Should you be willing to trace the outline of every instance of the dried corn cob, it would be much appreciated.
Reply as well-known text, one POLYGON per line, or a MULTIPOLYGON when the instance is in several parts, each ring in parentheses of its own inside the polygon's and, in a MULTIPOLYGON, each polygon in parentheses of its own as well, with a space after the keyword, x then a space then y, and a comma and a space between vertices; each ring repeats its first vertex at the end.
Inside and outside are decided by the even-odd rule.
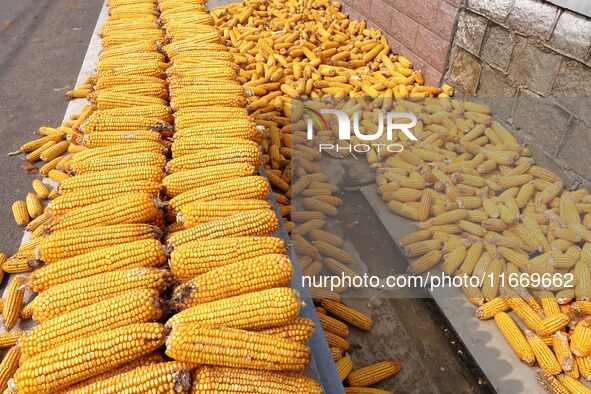
POLYGON ((22 307, 22 304, 25 292, 25 279, 21 276, 15 276, 8 284, 4 298, 3 309, 2 314, 4 327, 8 332, 17 324, 22 307))

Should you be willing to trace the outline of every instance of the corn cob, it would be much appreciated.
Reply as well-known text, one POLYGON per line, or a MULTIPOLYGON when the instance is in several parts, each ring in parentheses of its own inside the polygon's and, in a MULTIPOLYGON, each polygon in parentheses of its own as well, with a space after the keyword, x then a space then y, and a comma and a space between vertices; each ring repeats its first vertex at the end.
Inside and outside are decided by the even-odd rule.
POLYGON ((165 362, 142 366, 126 372, 114 375, 106 379, 88 384, 75 389, 66 391, 69 394, 81 394, 85 393, 92 394, 99 393, 103 394, 130 393, 160 392, 189 393, 191 388, 191 381, 189 372, 194 366, 190 364, 177 362, 165 362))
POLYGON ((137 141, 132 144, 124 144, 91 149, 86 150, 75 154, 73 159, 72 168, 76 171, 77 166, 91 159, 101 159, 114 158, 118 156, 123 156, 138 153, 144 153, 148 152, 157 153, 161 153, 166 151, 161 143, 150 141, 137 141))
POLYGON ((318 318, 324 331, 332 332, 334 334, 338 335, 342 337, 346 337, 349 332, 347 325, 339 320, 324 314, 318 314, 318 318))
POLYGON ((400 362, 393 360, 387 360, 352 371, 348 376, 347 380, 352 387, 364 387, 369 386, 389 377, 396 373, 400 370, 400 362))
POLYGON ((161 134, 155 131, 143 130, 136 130, 138 131, 122 132, 98 132, 86 134, 82 137, 78 139, 78 143, 91 148, 106 147, 119 144, 133 144, 138 141, 144 141, 161 142, 161 134))
POLYGON ((61 140, 61 137, 60 139, 56 141, 54 140, 50 140, 46 142, 42 145, 26 155, 25 159, 28 161, 33 163, 39 160, 43 152, 55 145, 56 145, 57 141, 61 140))
POLYGON ((51 201, 49 205, 49 209, 52 215, 61 216, 75 209, 112 199, 120 195, 136 192, 146 193, 156 198, 160 190, 160 183, 152 181, 127 181, 125 182, 89 188, 82 188, 60 195, 51 201))
POLYGON ((203 325, 230 327, 250 330, 259 329, 282 325, 292 320, 297 316, 299 309, 299 296, 296 291, 286 288, 274 288, 223 299, 194 306, 176 314, 166 322, 166 326, 171 327, 188 323, 203 325))
POLYGON ((507 297, 506 300, 508 305, 530 330, 535 330, 543 319, 536 313, 522 298, 514 297, 507 297))
POLYGON ((9 379, 12 378, 19 366, 19 360, 21 356, 21 349, 17 346, 12 346, 6 353, 0 364, 0 389, 4 392, 7 388, 9 379))
POLYGON ((253 166, 258 167, 260 159, 260 154, 257 146, 244 146, 232 147, 208 150, 204 150, 203 152, 194 154, 189 154, 170 160, 167 164, 166 169, 168 173, 173 173, 181 171, 226 164, 239 163, 249 164, 253 166))
POLYGON ((154 167, 134 167, 132 168, 127 168, 79 175, 71 178, 61 183, 59 189, 61 194, 83 188, 105 186, 130 181, 136 181, 141 180, 159 182, 163 179, 163 172, 160 168, 154 167))
POLYGON ((47 199, 48 196, 50 192, 49 188, 38 179, 34 179, 32 183, 32 187, 38 198, 43 199, 47 199))
POLYGON ((272 253, 277 254, 285 253, 286 250, 284 242, 281 238, 271 237, 225 237, 220 239, 202 240, 188 243, 180 246, 173 251, 170 256, 170 267, 173 274, 180 279, 190 279, 196 276, 207 272, 215 268, 226 265, 272 253))
POLYGON ((248 211, 223 218, 207 223, 202 224, 170 235, 167 240, 167 244, 171 250, 188 242, 198 240, 215 239, 215 238, 239 236, 260 236, 269 235, 276 231, 279 226, 277 217, 273 211, 264 209, 248 211))
POLYGON ((208 137, 194 136, 190 138, 175 138, 175 142, 172 146, 171 151, 174 158, 175 158, 202 153, 209 149, 224 149, 229 147, 242 148, 249 148, 253 147, 258 149, 257 143, 248 139, 231 137, 208 137))
MULTIPOLYGON (((49 143, 54 143, 58 142, 62 139, 62 135, 48 135, 42 137, 26 143, 19 148, 20 151, 24 153, 30 153, 38 150, 45 145, 49 143)), ((39 156, 42 151, 43 150, 39 151, 39 156)))
POLYGON ((166 101, 158 97, 146 96, 135 94, 131 94, 120 92, 112 92, 103 90, 96 94, 96 99, 98 110, 104 110, 127 107, 147 106, 156 105, 166 105, 166 101))
POLYGON ((272 371, 302 371, 309 361, 310 351, 306 346, 293 341, 256 332, 243 331, 238 329, 217 327, 203 327, 188 325, 179 325, 173 329, 166 342, 166 354, 171 358, 182 361, 239 368, 260 369, 272 371))
POLYGON ((125 269, 144 267, 155 267, 162 266, 167 259, 162 246, 158 240, 146 239, 101 249, 59 261, 38 269, 27 277, 27 284, 30 289, 36 292, 42 292, 53 286, 74 280, 109 272, 125 269))
POLYGON ((295 318, 287 323, 262 330, 259 332, 266 334, 292 340, 296 342, 305 343, 312 337, 315 327, 314 323, 310 319, 304 318, 295 318))
POLYGON ((41 203, 35 193, 28 193, 26 197, 26 203, 27 209, 29 216, 33 219, 37 217, 43 213, 43 207, 41 203))
POLYGON ((17 324, 22 307, 22 304, 25 292, 25 279, 21 276, 15 276, 9 283, 6 290, 6 294, 3 299, 4 301, 2 315, 4 322, 4 327, 8 332, 17 324))
POLYGON ((547 317, 539 322, 536 328, 536 334, 543 336, 549 336, 562 329, 568 325, 570 319, 567 315, 562 313, 558 313, 547 317))
POLYGON ((95 250, 124 243, 145 239, 160 238, 163 232, 156 227, 146 224, 119 224, 108 226, 100 226, 82 229, 56 231, 41 241, 36 250, 37 258, 48 264, 66 258, 75 256, 95 250))
POLYGON ((72 210, 61 216, 52 217, 47 225, 47 229, 52 232, 60 230, 129 223, 148 223, 158 215, 160 211, 154 197, 147 193, 130 193, 101 202, 72 210))
POLYGON ((527 341, 533 351, 536 360, 542 369, 548 374, 555 375, 563 371, 554 354, 539 336, 528 330, 526 330, 526 335, 527 341))
POLYGON ((12 204, 12 211, 15 221, 17 225, 22 226, 29 224, 30 219, 25 201, 17 201, 12 204))
POLYGON ((560 382, 568 389, 570 393, 585 394, 590 394, 591 390, 587 386, 583 384, 578 380, 567 375, 562 374, 557 377, 560 382))
POLYGON ((141 289, 154 289, 160 292, 166 289, 171 282, 171 276, 167 271, 150 268, 135 268, 133 269, 123 270, 76 280, 55 286, 39 294, 33 302, 34 319, 41 323, 53 318, 98 302, 108 297, 120 295, 132 290, 141 289))
POLYGON ((64 389, 70 385, 84 380, 102 372, 115 368, 151 352, 163 344, 165 337, 164 327, 156 323, 139 323, 100 333, 70 342, 28 359, 20 366, 14 377, 14 383, 19 391, 28 392, 49 393, 64 389))
POLYGON ((260 176, 247 176, 245 177, 232 179, 196 188, 182 193, 171 199, 168 206, 175 212, 185 205, 197 201, 211 201, 225 199, 267 199, 269 192, 269 185, 266 179, 260 176))
POLYGON ((193 306, 229 297, 285 285, 291 279, 292 269, 291 261, 283 254, 268 254, 256 258, 227 265, 214 269, 176 287, 171 298, 171 305, 176 309, 183 309, 193 306))
POLYGON ((263 200, 251 199, 243 200, 224 200, 205 202, 197 202, 186 205, 182 207, 177 215, 177 221, 182 224, 187 228, 193 227, 200 224, 246 211, 261 209, 271 209, 269 203, 263 200))
POLYGON ((218 183, 224 181, 248 176, 254 174, 256 170, 255 166, 248 164, 237 163, 235 164, 229 164, 214 166, 191 170, 183 171, 168 175, 162 181, 164 187, 167 195, 171 198, 189 190, 218 183))
POLYGON ((335 316, 341 320, 354 326, 360 329, 365 331, 369 331, 373 325, 373 320, 369 317, 362 313, 356 310, 338 302, 328 299, 324 299, 321 304, 324 309, 329 313, 335 316))
POLYGON ((14 331, 2 333, 0 335, 0 349, 4 349, 12 347, 16 345, 27 332, 23 331, 16 330, 14 331))
POLYGON ((164 168, 166 161, 166 157, 160 153, 154 152, 142 152, 138 153, 130 153, 126 155, 107 157, 97 157, 82 161, 77 161, 74 159, 71 170, 77 174, 83 174, 106 171, 128 169, 140 167, 164 168))
POLYGON ((61 141, 44 150, 39 157, 43 162, 49 162, 66 152, 70 144, 66 141, 61 141))
MULTIPOLYGON (((166 131, 172 130, 170 124, 161 118, 163 117, 154 116, 130 115, 113 115, 110 117, 107 115, 99 115, 100 113, 106 111, 97 111, 90 116, 88 120, 84 123, 83 128, 84 133, 105 132, 114 131, 129 132, 139 130, 166 131)), ((121 108, 125 109, 129 108, 121 108)))
POLYGON ((162 316, 158 291, 151 289, 137 289, 99 302, 62 315, 46 321, 32 328, 30 332, 20 340, 21 347, 24 356, 28 358, 76 339, 131 324, 156 321, 162 316))
POLYGON ((588 356, 591 352, 591 341, 589 340, 591 337, 591 323, 587 320, 582 320, 577 323, 573 333, 571 337, 570 346, 571 350, 573 354, 579 357, 583 357, 588 356))
POLYGON ((527 340, 517 325, 507 313, 503 312, 499 312, 494 315, 495 323, 509 344, 515 352, 521 361, 530 366, 534 364, 535 360, 535 356, 527 340))
MULTIPOLYGON (((121 85, 113 86, 108 88, 100 89, 94 92, 115 94, 122 93, 137 95, 148 96, 165 100, 168 100, 169 96, 167 87, 160 83, 152 83, 147 81, 129 85, 121 85)), ((99 96, 91 94, 93 99, 90 101, 96 102, 99 96)))
POLYGON ((344 381, 345 379, 350 373, 352 371, 353 365, 349 356, 348 355, 344 357, 343 357, 336 361, 335 365, 336 365, 337 372, 341 381, 344 381))
POLYGON ((211 388, 215 387, 216 393, 223 394, 229 394, 237 391, 242 392, 274 393, 295 394, 302 393, 319 394, 323 391, 312 379, 302 376, 259 370, 213 366, 201 366, 196 371, 193 378, 193 383, 192 394, 205 394, 211 392, 211 388))
POLYGON ((575 365, 575 361, 573 356, 570 350, 568 339, 565 333, 558 331, 553 335, 553 342, 552 347, 557 359, 561 366, 563 370, 567 372, 572 371, 575 365))

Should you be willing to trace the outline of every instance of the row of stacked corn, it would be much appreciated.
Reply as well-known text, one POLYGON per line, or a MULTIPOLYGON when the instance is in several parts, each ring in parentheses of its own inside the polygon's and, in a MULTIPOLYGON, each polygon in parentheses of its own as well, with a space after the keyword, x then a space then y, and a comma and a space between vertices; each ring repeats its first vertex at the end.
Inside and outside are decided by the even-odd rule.
MULTIPOLYGON (((297 293, 285 287, 292 273, 282 240, 270 236, 278 227, 277 219, 266 200, 269 190, 266 179, 255 175, 259 162, 258 147, 252 141, 256 130, 241 105, 244 100, 242 89, 231 81, 235 69, 203 4, 197 1, 110 0, 109 17, 100 33, 103 46, 90 98, 93 102, 69 123, 57 129, 42 128, 48 139, 29 144, 23 150, 41 152, 56 144, 66 145, 44 170, 60 187, 42 196, 53 199, 35 225, 32 237, 11 260, 20 262, 20 272, 36 269, 25 278, 11 279, 4 304, 4 320, 16 321, 21 311, 25 285, 38 295, 25 309, 23 319, 32 316, 39 324, 28 332, 3 334, 3 347, 12 346, 2 362, 2 385, 15 373, 8 392, 47 393, 60 391, 98 393, 138 392, 229 392, 237 389, 306 393, 321 392, 316 382, 299 375, 308 362, 310 350, 304 345, 314 328, 310 320, 298 318, 300 303, 297 293), (164 246, 159 240, 167 223, 173 221, 164 246), (162 184, 168 201, 164 210, 158 197, 162 184), (166 355, 177 361, 165 362, 159 351, 166 340, 166 355), (174 119, 178 129, 172 144, 168 143, 174 119), (165 304, 164 291, 175 284, 171 299, 165 304), (164 325, 159 323, 170 309, 176 312, 164 325), (170 147, 174 158, 167 162, 165 151, 170 147), (77 153, 57 158, 68 149, 77 153), (170 271, 165 267, 168 252, 170 271)), ((20 208, 14 213, 23 223, 29 221, 20 208)))

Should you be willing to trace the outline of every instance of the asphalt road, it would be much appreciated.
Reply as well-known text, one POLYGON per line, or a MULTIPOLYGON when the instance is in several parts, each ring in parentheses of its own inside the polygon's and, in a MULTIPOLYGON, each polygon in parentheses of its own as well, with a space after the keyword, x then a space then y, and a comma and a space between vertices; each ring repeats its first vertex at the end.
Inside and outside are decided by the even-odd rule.
POLYGON ((0 234, 1 252, 13 253, 20 242, 22 231, 14 222, 10 206, 14 201, 24 198, 31 189, 31 182, 37 175, 27 173, 20 167, 24 162, 23 156, 6 157, 7 153, 17 150, 19 146, 35 137, 34 132, 41 126, 60 126, 67 104, 64 93, 74 86, 102 5, 102 0, 2 0, 0 5, 0 136, 2 143, 0 151, 0 220, 2 224, 0 234))

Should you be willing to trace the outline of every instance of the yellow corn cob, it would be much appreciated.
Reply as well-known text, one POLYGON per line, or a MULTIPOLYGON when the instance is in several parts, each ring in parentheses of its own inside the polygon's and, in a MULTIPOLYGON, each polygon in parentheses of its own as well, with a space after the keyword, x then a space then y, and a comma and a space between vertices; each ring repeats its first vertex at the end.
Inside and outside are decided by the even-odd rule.
POLYGON ((308 198, 303 198, 302 203, 303 207, 307 210, 314 211, 318 211, 328 216, 337 216, 338 212, 337 208, 319 199, 315 198, 308 198))
POLYGON ((526 330, 526 335, 527 341, 533 351, 536 360, 540 367, 547 373, 551 375, 555 375, 563 371, 554 354, 542 339, 531 331, 526 330))
POLYGON ((147 223, 154 219, 160 212, 158 205, 153 196, 147 193, 135 192, 108 200, 72 210, 61 216, 53 217, 48 224, 47 229, 52 232, 57 230, 91 227, 102 225, 108 225, 128 223, 147 223))
POLYGON ((290 280, 292 267, 291 262, 287 256, 280 254, 269 254, 216 268, 204 274, 198 276, 180 285, 174 289, 170 304, 176 309, 181 309, 237 295, 284 285, 290 280))
POLYGON ((342 337, 346 337, 349 332, 347 325, 337 319, 331 317, 325 314, 318 314, 318 318, 324 331, 332 332, 334 334, 338 335, 342 337))
POLYGON ((28 225, 30 219, 25 201, 17 201, 12 204, 12 211, 16 224, 20 226, 28 225))
POLYGON ((43 207, 36 194, 32 193, 28 193, 26 197, 26 204, 28 213, 30 217, 34 219, 43 213, 43 207))
POLYGON ((177 392, 188 393, 191 388, 190 370, 194 368, 192 364, 177 362, 165 362, 150 365, 140 366, 129 371, 114 375, 106 379, 85 385, 73 390, 68 390, 67 394, 92 394, 96 393, 107 394, 114 394, 124 392, 128 393, 161 392, 177 392))
POLYGON ((133 144, 138 141, 146 141, 161 142, 161 134, 155 131, 143 130, 137 130, 139 131, 119 132, 97 132, 84 135, 81 139, 77 142, 91 148, 104 147, 119 144, 133 144))
POLYGON ((32 183, 32 187, 38 198, 42 199, 46 199, 48 196, 50 192, 49 188, 38 179, 34 179, 32 183))
POLYGON ((248 259, 259 257, 265 254, 278 254, 285 253, 286 250, 284 241, 280 238, 272 237, 248 237, 226 237, 217 239, 205 240, 200 240, 182 245, 175 249, 170 256, 170 267, 173 274, 180 279, 189 279, 221 266, 234 263, 248 259))
POLYGON ((196 188, 182 193, 178 195, 170 200, 168 206, 175 212, 187 204, 199 201, 212 201, 224 199, 267 199, 269 192, 269 185, 266 179, 261 176, 247 176, 245 177, 232 179, 196 188))
POLYGON ((420 274, 429 270, 439 263, 443 256, 442 252, 439 250, 431 250, 412 262, 407 271, 411 274, 420 274))
POLYGON ((28 392, 48 393, 64 389, 70 385, 84 380, 100 373, 124 364, 151 352, 163 344, 165 337, 164 327, 156 323, 139 323, 100 333, 70 342, 28 359, 20 366, 14 377, 14 383, 19 391, 28 392))
POLYGON ((539 293, 539 298, 543 308, 544 316, 549 317, 560 313, 560 307, 555 296, 550 292, 544 291, 539 293))
POLYGON ((464 260, 466 256, 467 252, 466 247, 461 246, 454 249, 444 257, 444 261, 441 267, 441 270, 449 275, 455 272, 460 266, 464 260))
MULTIPOLYGON (((166 86, 165 81, 159 78, 145 76, 121 75, 110 75, 112 76, 97 75, 95 79, 95 86, 96 90, 100 90, 109 89, 114 87, 125 86, 135 86, 140 84, 161 85, 165 90, 166 86)), ((107 52, 103 51, 102 53, 107 52)))
POLYGON ((177 221, 185 226, 185 228, 193 227, 200 224, 246 211, 261 209, 270 209, 269 203, 263 200, 250 199, 244 200, 224 200, 205 202, 197 202, 186 205, 182 207, 177 215, 177 221))
POLYGON ((104 110, 127 107, 147 106, 154 105, 166 105, 166 101, 160 98, 149 96, 144 96, 136 94, 131 94, 120 92, 112 92, 103 90, 97 93, 96 98, 97 105, 99 110, 104 110))
POLYGON ((558 331, 553 335, 553 342, 552 347, 557 359, 561 366, 563 370, 567 372, 573 370, 575 362, 574 358, 570 350, 568 338, 564 332, 558 331))
POLYGON ((172 159, 167 164, 166 168, 169 174, 181 171, 219 165, 235 163, 240 163, 249 164, 258 168, 260 158, 258 147, 254 146, 239 146, 237 147, 232 147, 208 150, 204 150, 202 153, 190 154, 172 159))
POLYGON ((496 314, 510 310, 510 308, 506 298, 497 297, 484 304, 477 309, 476 313, 476 317, 481 320, 486 320, 494 317, 496 314))
POLYGON ((542 320, 539 314, 536 313, 522 298, 514 297, 507 297, 506 300, 509 306, 530 330, 535 330, 538 326, 542 320))
POLYGON ((576 357, 576 362, 577 368, 579 373, 582 378, 587 380, 591 379, 591 359, 588 355, 584 357, 576 357))
POLYGON ((352 387, 364 387, 369 386, 389 377, 400 371, 400 362, 393 360, 387 360, 352 371, 348 376, 347 380, 352 387))
POLYGON ((65 230, 57 231, 40 241, 37 250, 37 258, 46 263, 52 263, 62 259, 75 256, 95 250, 124 243, 145 239, 160 238, 163 232, 156 227, 146 224, 118 224, 120 225, 100 226, 85 229, 65 230))
POLYGON ((283 325, 297 317, 299 310, 299 294, 295 290, 280 287, 236 296, 194 306, 176 314, 167 321, 166 325, 171 328, 177 325, 189 323, 201 325, 208 325, 230 327, 251 330, 283 325))
POLYGON ((143 267, 157 267, 165 264, 166 256, 162 246, 158 240, 146 239, 123 244, 94 251, 59 261, 40 268, 30 274, 27 280, 28 287, 35 292, 41 292, 53 286, 70 281, 108 272, 124 269, 143 267))
POLYGON ((352 256, 350 253, 343 249, 324 241, 314 241, 313 244, 318 250, 322 254, 326 256, 334 259, 342 263, 348 264, 352 262, 352 256))
POLYGON ((16 330, 14 331, 2 333, 0 335, 0 349, 4 349, 12 347, 16 345, 27 332, 23 331, 16 330))
POLYGON ((116 296, 137 289, 154 289, 160 292, 167 288, 172 280, 171 276, 167 271, 150 268, 136 268, 123 270, 76 280, 55 286, 39 294, 33 302, 34 319, 41 323, 53 318, 98 302, 106 298, 116 296))
POLYGON ((202 224, 188 229, 177 232, 169 236, 167 240, 168 246, 172 249, 188 242, 203 239, 212 239, 231 236, 262 236, 271 234, 277 230, 279 226, 277 217, 273 211, 264 209, 248 211, 216 220, 211 222, 202 224))
POLYGON ((278 392, 286 394, 296 394, 300 393, 319 394, 323 391, 318 384, 311 379, 304 376, 299 376, 291 374, 283 374, 275 372, 259 370, 213 366, 201 366, 196 371, 193 378, 192 394, 206 394, 211 392, 211 387, 215 387, 216 393, 223 394, 229 394, 239 391, 245 392, 247 391, 265 393, 278 392))
POLYGON ((310 339, 313 334, 315 327, 314 323, 309 319, 299 317, 301 318, 296 318, 282 325, 264 329, 260 331, 262 333, 291 340, 296 342, 305 343, 310 339))
POLYGON ((322 307, 328 311, 331 314, 344 321, 360 329, 365 331, 369 331, 373 325, 373 320, 368 316, 356 310, 338 302, 328 299, 322 301, 322 307))
POLYGON ((534 364, 535 360, 535 356, 527 340, 517 325, 507 313, 503 312, 499 312, 494 315, 495 323, 509 344, 515 352, 521 361, 530 366, 534 364))
POLYGON ((201 125, 203 127, 209 127, 210 132, 212 128, 221 128, 228 119, 239 120, 243 122, 253 122, 246 109, 237 107, 212 107, 210 108, 194 107, 192 108, 182 109, 175 112, 175 127, 181 130, 192 128, 196 128, 201 125), (205 123, 203 119, 207 119, 205 123))
POLYGON ((434 239, 429 240, 421 241, 406 245, 403 249, 405 254, 409 257, 415 257, 423 255, 431 251, 440 249, 442 245, 441 241, 434 239))
POLYGON ((241 147, 257 147, 256 142, 247 139, 231 137, 206 137, 194 136, 190 138, 176 139, 174 143, 171 150, 174 158, 200 153, 205 153, 205 150, 212 149, 222 149, 230 147, 236 148, 241 147))
POLYGON ((25 279, 21 276, 15 276, 9 283, 7 287, 6 294, 4 298, 3 309, 2 314, 6 331, 10 331, 17 324, 22 307, 22 304, 25 292, 25 279))
POLYGON ((562 329, 569 323, 570 319, 567 315, 562 313, 558 313, 547 317, 539 322, 535 330, 537 335, 544 336, 549 336, 562 329))
POLYGON ((323 219, 312 219, 296 226, 295 227, 293 233, 294 237, 296 235, 304 236, 306 235, 313 230, 317 230, 323 228, 324 224, 325 223, 323 219))
POLYGON ((30 332, 20 340, 23 355, 28 358, 76 339, 131 324, 156 321, 163 315, 158 291, 151 289, 138 289, 124 294, 103 300, 97 303, 62 315, 46 321, 32 328, 30 332))
POLYGON ((587 320, 580 320, 577 324, 571 337, 570 346, 572 353, 577 356, 582 357, 588 356, 591 352, 591 323, 587 320))
POLYGON ((141 180, 159 182, 163 179, 163 172, 161 168, 153 167, 134 167, 129 168, 91 173, 75 176, 61 183, 59 189, 61 194, 83 188, 111 185, 123 182, 141 180))
POLYGON ((77 153, 74 156, 72 166, 75 171, 77 166, 88 160, 95 159, 102 159, 113 158, 119 156, 123 156, 138 153, 144 153, 149 152, 156 153, 160 153, 164 152, 164 146, 160 143, 149 141, 137 141, 132 144, 126 144, 90 149, 77 153))
POLYGON ((3 272, 10 273, 21 273, 30 272, 39 265, 34 262, 31 262, 31 259, 27 257, 11 257, 4 262, 2 266, 3 272))
POLYGON ((52 215, 61 216, 72 210, 112 199, 118 196, 128 193, 139 192, 146 193, 156 198, 159 192, 161 187, 159 182, 143 180, 141 181, 127 181, 110 185, 106 185, 86 188, 82 188, 60 195, 51 201, 49 205, 49 209, 52 215))
POLYGON ((339 248, 343 247, 344 241, 342 238, 335 234, 319 229, 312 229, 309 233, 310 239, 317 241, 321 241, 339 248))
POLYGON ((250 332, 232 328, 210 327, 202 327, 190 325, 179 325, 173 329, 166 342, 166 354, 176 360, 189 362, 240 368, 259 369, 274 371, 302 371, 309 361, 310 351, 305 345, 293 341, 256 332, 250 332))
POLYGON ((343 357, 336 361, 336 366, 337 372, 341 381, 344 381, 345 379, 350 373, 352 371, 353 365, 349 356, 348 355, 344 357, 343 357))
POLYGON ((60 184, 71 178, 70 176, 65 173, 64 172, 53 169, 52 169, 48 172, 47 177, 50 179, 60 184))
POLYGON ((228 118, 228 120, 224 122, 214 122, 206 119, 202 122, 193 126, 184 128, 180 128, 175 132, 174 137, 175 142, 179 142, 185 140, 189 140, 196 137, 203 137, 210 136, 212 130, 215 130, 217 134, 225 138, 241 138, 251 140, 255 139, 258 133, 254 123, 248 119, 238 119, 228 118))
POLYGON ((198 91, 201 89, 193 89, 195 88, 200 88, 196 86, 189 86, 178 89, 175 93, 174 97, 171 98, 171 107, 175 109, 196 107, 209 106, 230 106, 243 107, 246 102, 245 96, 222 92, 218 93, 202 93, 198 91))
MULTIPOLYGON (((171 128, 170 124, 161 118, 163 117, 154 116, 132 115, 111 115, 101 114, 102 111, 97 111, 90 116, 88 120, 84 123, 83 128, 84 133, 102 132, 117 131, 124 132, 140 130, 165 131, 169 131, 171 128)), ((125 109, 129 108, 121 108, 125 109)))
POLYGON ((568 389, 570 393, 585 394, 590 394, 591 390, 585 385, 578 380, 567 375, 562 374, 557 377, 560 383, 561 383, 568 389))
POLYGON ((160 153, 154 152, 142 152, 138 153, 130 153, 126 155, 107 157, 97 157, 82 161, 73 160, 72 171, 78 174, 126 169, 139 167, 164 168, 166 161, 166 157, 160 153))
POLYGON ((342 349, 334 347, 329 347, 332 357, 335 362, 344 357, 344 352, 342 349))
MULTIPOLYGON (((140 82, 140 83, 129 85, 120 85, 98 90, 99 93, 103 93, 107 92, 112 94, 123 93, 137 95, 147 96, 161 99, 166 100, 168 99, 168 89, 166 89, 166 86, 160 83, 140 82)), ((93 96, 94 101, 96 102, 98 98, 97 96, 93 96)))
POLYGON ((4 356, 0 365, 0 388, 4 393, 7 388, 9 379, 12 378, 19 366, 19 362, 21 355, 21 351, 19 346, 13 346, 8 350, 4 356))

